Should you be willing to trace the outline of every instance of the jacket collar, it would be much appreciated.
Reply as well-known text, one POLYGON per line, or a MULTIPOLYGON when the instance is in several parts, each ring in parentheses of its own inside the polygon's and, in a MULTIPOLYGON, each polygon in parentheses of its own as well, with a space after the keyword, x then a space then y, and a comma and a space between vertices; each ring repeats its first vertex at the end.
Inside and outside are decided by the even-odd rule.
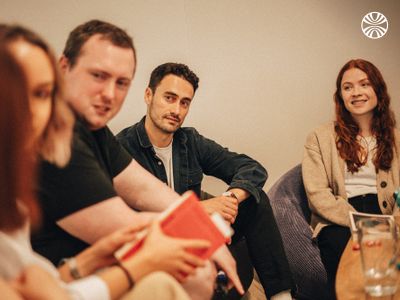
POLYGON ((153 147, 153 146, 150 141, 146 131, 145 128, 145 115, 140 121, 137 126, 136 131, 140 145, 143 148, 148 148, 153 147))

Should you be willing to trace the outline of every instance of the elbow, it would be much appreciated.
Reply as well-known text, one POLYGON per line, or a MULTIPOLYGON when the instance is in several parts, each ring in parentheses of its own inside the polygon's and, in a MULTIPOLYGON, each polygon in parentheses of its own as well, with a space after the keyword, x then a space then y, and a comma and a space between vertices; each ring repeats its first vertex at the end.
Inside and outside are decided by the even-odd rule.
POLYGON ((267 180, 268 178, 268 173, 266 169, 260 164, 258 164, 258 173, 260 174, 257 174, 258 177, 263 180, 264 185, 267 180))

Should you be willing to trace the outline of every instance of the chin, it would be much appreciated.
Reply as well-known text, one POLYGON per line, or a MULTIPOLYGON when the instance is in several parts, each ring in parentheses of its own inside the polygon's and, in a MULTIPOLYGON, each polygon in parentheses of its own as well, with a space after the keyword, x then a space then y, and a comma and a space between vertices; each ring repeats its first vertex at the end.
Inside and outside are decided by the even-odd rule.
POLYGON ((102 128, 106 126, 107 124, 106 122, 94 121, 87 121, 87 123, 90 129, 93 130, 97 130, 102 128))
POLYGON ((161 129, 166 133, 169 134, 175 133, 178 128, 171 128, 165 127, 161 129))

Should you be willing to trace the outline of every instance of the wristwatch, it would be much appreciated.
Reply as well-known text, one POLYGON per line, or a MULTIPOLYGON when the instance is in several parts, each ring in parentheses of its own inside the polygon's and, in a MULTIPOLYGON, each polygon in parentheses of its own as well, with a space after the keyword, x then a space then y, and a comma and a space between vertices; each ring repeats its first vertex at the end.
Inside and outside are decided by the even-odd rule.
POLYGON ((75 257, 70 257, 72 258, 63 258, 58 265, 59 266, 66 264, 69 270, 70 276, 74 279, 78 279, 82 278, 82 277, 79 272, 77 267, 77 263, 75 257))

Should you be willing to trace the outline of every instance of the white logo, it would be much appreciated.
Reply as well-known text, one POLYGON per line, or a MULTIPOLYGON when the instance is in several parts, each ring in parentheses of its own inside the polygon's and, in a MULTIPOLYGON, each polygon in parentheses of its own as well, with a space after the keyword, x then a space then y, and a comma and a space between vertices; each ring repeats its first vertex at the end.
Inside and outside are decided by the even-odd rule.
POLYGON ((378 39, 385 35, 388 29, 389 25, 387 18, 381 13, 379 12, 370 12, 363 17, 361 24, 361 28, 365 36, 372 39, 378 39))

